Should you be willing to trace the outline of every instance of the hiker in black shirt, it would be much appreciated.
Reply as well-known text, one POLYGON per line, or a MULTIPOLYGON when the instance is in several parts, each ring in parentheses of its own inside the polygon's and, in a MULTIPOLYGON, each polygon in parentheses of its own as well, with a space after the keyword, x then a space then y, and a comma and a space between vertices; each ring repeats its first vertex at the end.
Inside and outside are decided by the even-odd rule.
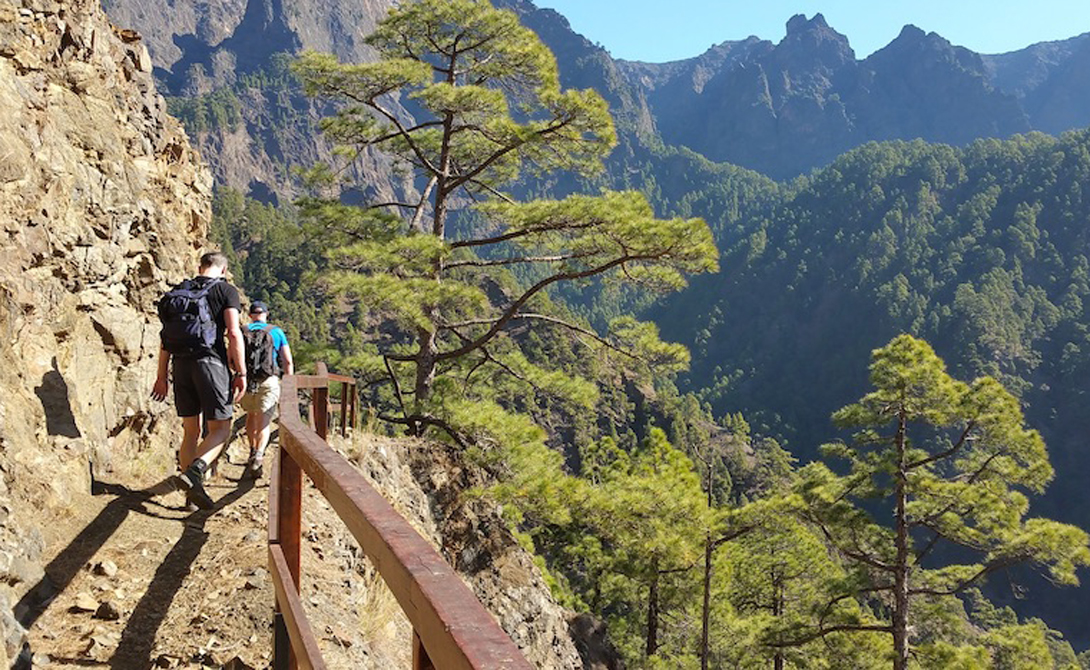
POLYGON ((204 472, 224 448, 229 436, 234 403, 238 402, 246 387, 246 370, 239 316, 241 305, 238 291, 223 278, 227 268, 227 259, 222 253, 215 252, 202 255, 198 275, 191 282, 192 288, 200 289, 212 284, 207 293, 207 305, 216 325, 215 343, 211 350, 185 354, 171 354, 164 345, 160 351, 157 377, 151 394, 156 401, 165 399, 168 392, 168 372, 173 360, 174 401, 183 425, 183 439, 179 454, 179 465, 183 473, 176 480, 186 490, 188 503, 203 509, 211 509, 215 503, 203 488, 204 472), (207 435, 200 441, 202 415, 207 424, 207 435))

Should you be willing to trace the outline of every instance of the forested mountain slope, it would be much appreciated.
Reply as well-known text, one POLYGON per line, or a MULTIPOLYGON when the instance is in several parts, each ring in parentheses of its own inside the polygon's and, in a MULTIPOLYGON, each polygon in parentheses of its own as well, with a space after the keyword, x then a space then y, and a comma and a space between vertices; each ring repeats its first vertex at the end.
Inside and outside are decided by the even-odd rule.
MULTIPOLYGON (((1085 487, 1088 377, 1090 370, 1090 318, 1085 305, 1090 287, 1090 200, 1084 191, 1090 174, 1090 132, 1081 130, 1055 138, 1037 133, 1004 141, 978 141, 963 149, 920 142, 869 144, 846 155, 781 194, 783 199, 737 229, 716 276, 696 280, 691 288, 655 312, 665 337, 689 344, 693 355, 690 382, 718 412, 739 411, 771 433, 787 435, 792 452, 804 459, 815 458, 818 445, 836 435, 829 414, 860 394, 867 380, 858 362, 899 332, 910 332, 930 341, 961 378, 992 374, 1023 398, 1029 424, 1042 431, 1058 474, 1040 508, 1048 515, 1085 527, 1090 526, 1090 498, 1085 487)), ((1048 609, 1052 622, 1079 595, 1056 593, 1031 607, 1048 609)), ((1086 639, 1085 620, 1070 619, 1086 639)))

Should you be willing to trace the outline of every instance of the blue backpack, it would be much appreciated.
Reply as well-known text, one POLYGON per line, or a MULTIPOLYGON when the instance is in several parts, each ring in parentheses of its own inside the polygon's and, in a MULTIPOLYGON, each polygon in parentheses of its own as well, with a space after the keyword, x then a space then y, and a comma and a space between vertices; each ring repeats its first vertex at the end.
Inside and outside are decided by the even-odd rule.
POLYGON ((215 352, 217 341, 217 325, 209 304, 207 296, 212 287, 220 282, 222 278, 215 278, 202 284, 192 279, 185 280, 166 293, 161 299, 158 305, 158 313, 162 323, 161 340, 163 348, 175 356, 202 356, 215 352))

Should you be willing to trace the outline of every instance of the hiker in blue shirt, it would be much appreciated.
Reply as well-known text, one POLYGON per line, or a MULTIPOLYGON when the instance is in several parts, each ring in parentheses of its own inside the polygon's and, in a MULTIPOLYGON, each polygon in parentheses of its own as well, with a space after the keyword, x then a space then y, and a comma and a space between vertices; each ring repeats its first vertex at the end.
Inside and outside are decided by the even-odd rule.
POLYGON ((280 394, 280 374, 290 375, 294 373, 294 364, 287 338, 282 329, 268 323, 268 305, 261 301, 253 301, 249 311, 251 322, 244 333, 246 344, 246 355, 250 376, 246 394, 242 397, 241 406, 247 412, 246 431, 249 447, 249 455, 244 475, 256 479, 261 477, 265 452, 271 433, 271 422, 277 411, 280 394))

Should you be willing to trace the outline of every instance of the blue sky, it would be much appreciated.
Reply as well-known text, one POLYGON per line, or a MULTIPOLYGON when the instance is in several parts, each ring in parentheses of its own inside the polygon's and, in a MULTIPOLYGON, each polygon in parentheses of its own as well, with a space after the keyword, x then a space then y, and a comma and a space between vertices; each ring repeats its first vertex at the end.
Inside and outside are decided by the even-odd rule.
POLYGON ((743 39, 751 35, 777 42, 784 37, 786 21, 794 14, 804 14, 809 18, 820 11, 832 28, 847 36, 859 59, 890 43, 908 22, 979 53, 992 54, 1016 50, 1037 42, 1064 39, 1090 31, 1090 0, 697 0, 534 0, 537 6, 554 8, 569 19, 574 30, 606 48, 615 58, 660 62, 691 57, 722 41, 743 39))

